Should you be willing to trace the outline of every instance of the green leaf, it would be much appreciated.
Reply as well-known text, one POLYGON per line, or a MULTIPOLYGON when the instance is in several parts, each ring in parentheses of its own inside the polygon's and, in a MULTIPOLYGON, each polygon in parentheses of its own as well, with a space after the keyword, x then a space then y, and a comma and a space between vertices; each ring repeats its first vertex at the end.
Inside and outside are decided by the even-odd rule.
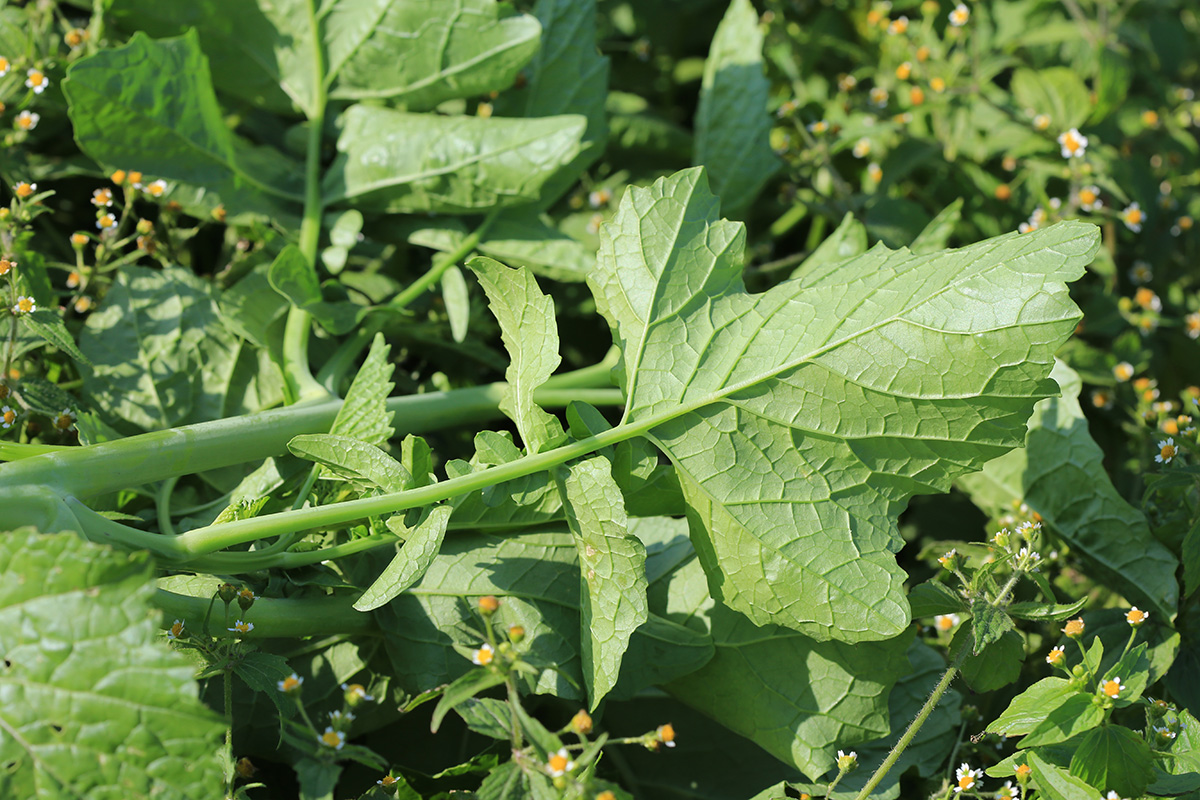
POLYGON ((1174 575, 1179 561, 1152 535, 1144 514, 1126 502, 1112 484, 1103 466, 1103 453, 1093 440, 1078 401, 1081 384, 1078 376, 1060 361, 1052 374, 1062 388, 1062 398, 1049 398, 1038 403, 1028 425, 1025 446, 987 464, 981 473, 960 478, 959 484, 983 510, 997 516, 1010 510, 1013 499, 1023 500, 1083 559, 1088 573, 1138 604, 1167 619, 1174 617, 1178 588, 1174 575))
MULTIPOLYGON (((976 692, 990 691, 1010 684, 1019 679, 1022 663, 1025 659, 1024 640, 1016 631, 1009 630, 977 654, 969 655, 964 661, 960 669, 964 681, 976 692)), ((959 647, 968 646, 966 639, 974 641, 973 624, 962 625, 955 633, 950 644, 951 652, 957 652, 959 647)))
POLYGON ((512 715, 510 708, 506 702, 491 698, 470 698, 457 705, 454 710, 464 721, 471 730, 486 736, 501 740, 511 740, 513 732, 512 715))
POLYGON ((78 349, 74 338, 68 330, 59 314, 46 310, 39 310, 21 316, 21 320, 30 330, 52 345, 65 353, 75 360, 89 366, 91 361, 78 349))
POLYGON ((391 423, 392 417, 387 408, 387 401, 394 384, 390 381, 395 367, 389 360, 390 346, 381 334, 376 334, 363 364, 356 375, 329 432, 338 435, 347 436, 382 448, 395 433, 391 423))
MULTIPOLYGON (((595 262, 595 254, 578 241, 550 226, 530 208, 517 208, 504 211, 487 228, 477 250, 509 265, 527 267, 537 275, 565 282, 583 282, 595 262)), ((414 217, 411 222, 414 227, 406 238, 411 243, 445 252, 455 250, 466 238, 468 231, 466 224, 458 218, 423 219, 414 217)))
POLYGON ((1063 742, 1103 724, 1106 715, 1105 710, 1095 702, 1095 698, 1091 693, 1077 692, 1045 714, 1044 719, 1031 730, 1017 745, 1021 748, 1039 747, 1063 742))
POLYGON ((587 120, 575 114, 526 120, 518 119, 442 116, 410 113, 357 104, 345 111, 343 128, 337 144, 339 155, 327 172, 323 188, 327 205, 348 202, 360 209, 381 212, 481 213, 495 209, 538 202, 543 185, 578 153, 587 120))
POLYGON ((798 279, 811 272, 858 257, 867 251, 867 232, 862 223, 855 219, 853 213, 847 212, 838 227, 794 270, 790 277, 794 279, 798 279))
POLYGON ((706 666, 665 686, 668 692, 815 779, 834 765, 833 748, 875 739, 889 732, 887 697, 894 683, 911 669, 907 655, 911 632, 883 642, 820 642, 777 626, 762 627, 718 604, 707 611, 717 652, 706 666))
POLYGON ((278 655, 259 651, 252 651, 245 654, 234 662, 234 672, 255 692, 268 697, 281 715, 288 717, 294 716, 297 710, 296 705, 289 696, 279 690, 278 683, 291 675, 294 671, 283 657, 278 655))
POLYGON ((334 800, 334 791, 343 767, 336 763, 304 757, 295 764, 295 769, 300 788, 300 800, 334 800))
POLYGON ((1036 728, 1047 716, 1071 697, 1078 693, 1065 678, 1049 677, 1039 681, 1014 698, 1003 713, 986 728, 987 732, 996 733, 1006 737, 1026 735, 1036 728))
POLYGON ((5 765, 3 784, 6 797, 160 797, 166 799, 208 800, 224 776, 218 747, 225 723, 199 702, 192 660, 169 648, 157 630, 149 599, 154 595, 153 565, 144 553, 128 555, 86 542, 69 533, 42 535, 22 530, 0 536, 0 574, 20 578, 0 581, 0 695, 5 699, 0 708, 0 759, 5 765))
POLYGON ((916 586, 909 592, 908 597, 913 618, 918 619, 945 614, 968 612, 968 606, 964 599, 955 592, 941 583, 931 580, 916 586))
POLYGON ((1011 618, 1004 610, 993 605, 987 598, 978 596, 971 602, 971 610, 973 617, 971 623, 973 635, 973 655, 979 655, 987 645, 997 641, 1006 633, 1013 629, 1013 623, 1011 618))
POLYGON ((1121 657, 1101 678, 1101 684, 1106 681, 1119 678, 1124 687, 1115 703, 1116 707, 1122 707, 1136 702, 1141 696, 1149 682, 1150 665, 1146 644, 1142 643, 1122 653, 1121 657))
POLYGON ((1200 788, 1200 724, 1193 715, 1186 710, 1179 711, 1162 719, 1159 724, 1176 731, 1175 737, 1166 745, 1159 745, 1158 752, 1163 754, 1162 760, 1156 762, 1155 768, 1156 780, 1147 791, 1156 794, 1180 794, 1200 788))
POLYGON ((1189 529, 1184 538, 1182 545, 1182 562, 1184 567, 1183 578, 1185 589, 1185 597, 1190 598, 1200 586, 1200 519, 1197 519, 1189 529))
POLYGON ((479 667, 468 672, 447 686, 433 713, 431 724, 431 732, 436 733, 445 715, 459 704, 481 692, 505 682, 505 675, 500 670, 486 667, 479 667))
MULTIPOLYGON (((408 589, 423 576, 441 548, 452 510, 449 505, 438 505, 429 510, 413 529, 404 529, 405 542, 386 569, 356 601, 354 607, 360 611, 371 611, 389 602, 408 589)), ((400 520, 401 514, 388 519, 387 526, 398 534, 396 527, 404 528, 400 520)))
POLYGON ((717 220, 717 200, 706 188, 702 171, 692 169, 627 193, 613 221, 603 228, 596 270, 588 281, 623 353, 617 373, 627 396, 626 416, 616 432, 644 434, 672 459, 688 504, 692 536, 716 597, 760 624, 781 623, 814 637, 859 641, 896 636, 910 621, 894 552, 902 545, 894 519, 912 494, 946 491, 954 478, 1020 443, 1031 405, 1055 388, 1046 378, 1054 351, 1072 332, 1079 316, 1062 282, 1077 277, 1097 246, 1096 228, 1070 222, 1024 235, 1009 235, 948 253, 919 257, 878 247, 854 261, 817 270, 758 295, 746 294, 741 279, 744 228, 717 220))
POLYGON ((460 343, 465 341, 469 327, 470 317, 470 301, 466 281, 461 271, 457 267, 452 265, 443 274, 441 282, 443 301, 445 306, 453 340, 460 343))
POLYGON ((295 245, 287 245, 272 263, 267 276, 271 286, 294 306, 307 312, 324 328, 335 335, 347 333, 357 325, 366 314, 366 308, 347 302, 328 302, 323 299, 320 283, 314 267, 295 245))
POLYGON ((153 40, 139 31, 122 47, 104 49, 71 65, 63 85, 75 137, 83 152, 104 166, 136 167, 147 175, 196 186, 214 197, 202 198, 198 203, 209 210, 221 201, 231 209, 288 217, 302 201, 301 171, 278 152, 237 143, 224 122, 211 85, 208 64, 194 31, 173 39, 153 40))
POLYGON ((211 286, 188 270, 172 267, 155 270, 131 265, 121 268, 100 309, 90 315, 79 337, 79 348, 91 364, 80 364, 85 398, 91 406, 144 430, 154 430, 223 417, 239 346, 235 337, 224 328, 211 286))
POLYGON ((1036 71, 1021 67, 1012 74, 1011 91, 1018 107, 1031 110, 1033 114, 1048 114, 1051 130, 1060 132, 1083 125, 1091 110, 1091 102, 1088 89, 1075 69, 1063 66, 1048 68, 1036 71))
POLYGON ((324 466, 340 477, 356 484, 364 491, 398 492, 411 487, 413 483, 412 477, 402 465, 378 447, 350 437, 331 434, 305 434, 293 438, 288 444, 289 451, 297 456, 324 466))
POLYGON ((1110 724, 1089 731, 1081 740, 1071 762, 1070 773, 1082 779, 1092 786, 1113 790, 1123 797, 1141 797, 1154 777, 1154 760, 1149 746, 1145 740, 1126 728, 1110 724))
POLYGON ((1083 781, 1073 776, 1067 771, 1044 760, 1035 752, 1029 752, 1026 760, 1032 771, 1032 778, 1037 789, 1045 796, 1046 800, 1100 800, 1101 793, 1083 781))
POLYGON ((554 447, 563 442, 566 437, 558 420, 534 403, 533 394, 551 375, 561 362, 553 300, 542 293, 531 273, 526 270, 512 270, 487 257, 475 257, 467 264, 476 274, 488 298, 490 308, 500 324, 503 343, 511 358, 506 374, 507 387, 499 408, 516 423, 527 451, 531 454, 554 447))
POLYGON ((740 215, 754 200, 764 185, 781 166, 771 147, 769 137, 772 121, 767 111, 770 83, 763 73, 762 53, 763 37, 758 25, 758 13, 749 0, 733 0, 715 33, 705 66, 695 124, 696 133, 694 163, 707 167, 714 191, 721 198, 723 211, 735 216, 740 215))
POLYGON ((597 51, 596 0, 538 0, 533 10, 542 28, 541 47, 522 73, 525 85, 497 98, 496 111, 502 116, 543 117, 564 114, 581 114, 588 120, 580 151, 574 160, 557 174, 546 189, 543 207, 563 193, 581 173, 602 154, 607 132, 605 105, 608 87, 609 59, 597 51))
POLYGON ((913 241, 910 248, 916 254, 926 254, 935 252, 946 248, 953 233, 962 216, 963 199, 959 197, 938 214, 913 241))
POLYGON ((496 768, 485 778, 476 794, 477 800, 527 800, 530 796, 530 788, 525 774, 516 761, 509 761, 496 768))
MULTIPOLYGON (((431 108, 446 100, 483 94, 508 86, 538 47, 539 26, 535 20, 492 0, 460 0, 432 5, 415 0, 335 0, 321 4, 318 20, 321 45, 327 56, 325 79, 335 99, 390 98, 404 102, 411 108, 431 108)), ((150 0, 112 0, 110 11, 118 23, 160 36, 174 35, 192 27, 198 29, 200 42, 212 61, 215 86, 254 105, 264 105, 277 112, 288 112, 293 102, 312 118, 316 101, 313 65, 314 39, 307 0, 206 0, 183 9, 167 8, 150 0)))
POLYGON ((584 677, 588 692, 590 707, 593 711, 616 684, 624 655, 634 632, 648 620, 647 581, 645 569, 646 553, 644 545, 627 531, 627 520, 621 492, 612 477, 609 462, 600 455, 559 469, 556 476, 570 527, 575 539, 582 575, 581 598, 581 619, 584 677))
POLYGON ((1066 604, 1028 602, 1012 603, 1007 609, 1008 613, 1013 617, 1024 620, 1043 621, 1062 621, 1075 616, 1087 605, 1088 598, 1082 598, 1074 603, 1066 604))

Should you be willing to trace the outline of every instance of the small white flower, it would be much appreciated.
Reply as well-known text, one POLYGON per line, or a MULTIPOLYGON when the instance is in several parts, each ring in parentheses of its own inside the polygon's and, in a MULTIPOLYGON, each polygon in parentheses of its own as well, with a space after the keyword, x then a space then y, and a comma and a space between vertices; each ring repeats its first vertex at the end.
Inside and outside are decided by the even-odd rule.
POLYGON ((20 129, 28 131, 35 129, 40 120, 40 115, 34 112, 28 110, 24 110, 19 113, 15 119, 15 125, 20 129))
POLYGON ((175 619, 172 625, 167 632, 167 638, 170 640, 176 640, 182 637, 185 626, 185 622, 179 619, 175 619))
POLYGON ((248 633, 254 630, 254 624, 250 622, 245 622, 241 620, 237 620, 234 626, 226 629, 230 632, 242 634, 248 633))
POLYGON ((957 27, 962 27, 968 22, 970 14, 970 9, 964 4, 960 3, 949 13, 949 21, 952 26, 957 27))
POLYGON ((550 755, 546 765, 548 773, 553 777, 558 777, 573 769, 575 765, 573 761, 570 760, 568 752, 564 747, 550 755))
POLYGON ((1075 127, 1057 136, 1057 140, 1061 147, 1062 157, 1068 159, 1082 157, 1085 153, 1088 143, 1088 138, 1079 132, 1075 127))
POLYGON ((983 776, 983 770, 973 769, 964 761, 956 771, 956 784, 954 788, 954 793, 959 794, 965 791, 970 791, 974 789, 978 780, 983 776))
POLYGON ((318 736, 318 741, 323 745, 331 748, 335 750, 341 750, 344 746, 346 737, 345 733, 336 730, 331 726, 326 728, 324 733, 318 736))
POLYGON ((1121 213, 1121 218, 1128 229, 1134 232, 1140 232, 1142 228, 1142 224, 1145 220, 1145 214, 1140 208, 1139 203, 1135 201, 1130 203, 1121 213))
POLYGON ((35 68, 32 68, 27 71, 27 78, 25 82, 25 86, 33 90, 35 94, 41 94, 49 85, 49 81, 44 72, 35 68))
POLYGON ((960 618, 958 614, 950 614, 935 615, 935 626, 936 630, 943 633, 951 630, 960 623, 960 618))
POLYGON ((1158 443, 1159 452, 1154 459, 1158 463, 1169 464, 1176 456, 1178 452, 1177 448, 1174 444, 1172 436, 1165 440, 1158 443))

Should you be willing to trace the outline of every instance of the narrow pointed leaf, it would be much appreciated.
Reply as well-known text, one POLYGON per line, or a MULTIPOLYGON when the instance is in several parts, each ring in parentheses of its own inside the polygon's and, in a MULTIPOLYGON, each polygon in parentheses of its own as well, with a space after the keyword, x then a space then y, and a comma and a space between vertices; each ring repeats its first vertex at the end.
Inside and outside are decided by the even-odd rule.
POLYGON ((1081 387, 1079 376, 1060 362, 1052 373, 1062 387, 1063 397, 1041 400, 1029 421, 1024 449, 1015 450, 987 464, 980 473, 959 478, 959 484, 987 513, 998 515, 1009 509, 1013 499, 1025 502, 1084 560, 1088 572, 1138 605, 1170 620, 1178 603, 1177 558, 1151 534, 1145 515, 1124 500, 1105 472, 1102 452, 1091 436, 1078 400, 1081 387))
POLYGON ((705 67, 696 119, 695 163, 708 168, 713 188, 727 214, 736 215, 750 205, 768 179, 778 170, 780 163, 770 145, 769 137, 772 121, 767 111, 769 80, 764 76, 762 55, 763 37, 758 25, 758 13, 749 0, 733 0, 714 37, 705 67))
POLYGON ((475 257, 468 265, 476 274, 487 295, 490 307, 500 324, 503 342, 510 357, 510 364, 506 372, 507 389, 500 409, 514 421, 529 453, 535 453, 561 443, 565 435, 558 420, 535 404, 532 393, 547 380, 561 362, 553 300, 542 293, 531 273, 526 270, 512 270, 487 257, 475 257))
MULTIPOLYGON (((358 611, 371 611, 390 601, 409 588, 423 576, 441 548, 452 509, 447 504, 433 507, 415 528, 404 531, 406 540, 389 565, 353 605, 358 611)), ((397 517, 391 517, 386 524, 394 530, 393 525, 397 517)))
POLYGON ((59 314, 48 310, 39 310, 23 316, 22 321, 30 330, 77 361, 90 366, 89 359, 79 349, 59 314))
POLYGON ((505 683, 505 676, 501 671, 480 667, 468 672, 453 682, 447 687, 434 711, 431 722, 431 732, 436 733, 446 714, 460 703, 490 688, 505 683))
POLYGON ((816 637, 858 641, 896 636, 910 621, 894 552, 902 545, 895 519, 912 495, 949 490, 951 480, 1020 444, 1032 405, 1057 389, 1047 377, 1054 352, 1073 330, 1079 317, 1063 282, 1078 277, 1098 246, 1097 230, 1082 223, 1064 223, 1023 236, 1004 236, 955 251, 921 257, 879 246, 850 262, 815 269, 759 295, 748 295, 741 281, 744 227, 718 219, 717 203, 699 170, 691 169, 627 193, 613 221, 602 229, 600 256, 589 283, 623 353, 618 375, 628 398, 622 430, 648 436, 673 461, 688 505, 692 536, 716 597, 760 624, 779 623, 816 637))
POLYGON ((633 633, 648 620, 646 549, 638 539, 628 533, 622 494, 612 477, 608 461, 602 457, 594 457, 561 469, 556 476, 579 557, 581 573, 581 618, 584 676, 592 711, 616 684, 623 658, 633 633))
POLYGON ((451 266, 444 272, 441 283, 443 301, 445 306, 453 340, 460 343, 465 341, 469 327, 470 319, 470 302, 466 281, 461 271, 455 266, 451 266))
POLYGON ((376 334, 363 364, 360 368, 330 429, 330 433, 349 437, 381 447, 393 436, 394 430, 391 424, 392 415, 387 411, 387 400, 394 385, 390 380, 395 367, 389 360, 390 347, 381 334, 376 334))
POLYGON ((5 766, 2 780, 5 798, 157 797, 166 800, 207 800, 222 781, 219 741, 224 727, 222 720, 199 701, 192 659, 170 649, 158 630, 149 603, 154 594, 152 562, 141 553, 131 556, 85 542, 71 533, 44 535, 25 530, 0 535, 0 591, 0 649, 5 661, 0 673, 0 760, 5 766))

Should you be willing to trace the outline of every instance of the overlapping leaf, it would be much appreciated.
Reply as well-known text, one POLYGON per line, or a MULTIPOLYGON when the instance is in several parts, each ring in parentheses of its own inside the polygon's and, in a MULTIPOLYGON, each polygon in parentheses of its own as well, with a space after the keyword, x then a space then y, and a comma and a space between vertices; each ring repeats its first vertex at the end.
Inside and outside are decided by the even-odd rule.
POLYGON ((154 593, 151 563, 143 555, 127 556, 83 541, 71 534, 41 535, 26 530, 0 535, 0 572, 10 578, 0 582, 0 650, 5 658, 0 673, 0 759, 5 765, 0 784, 3 795, 10 798, 110 797, 117 786, 123 796, 207 800, 220 790, 222 774, 218 743, 224 724, 198 701, 192 660, 169 649, 157 630, 149 602, 154 593))
POLYGON ((893 554, 901 543, 894 519, 912 495, 949 490, 951 480, 1020 444, 1033 403, 1057 390, 1048 377, 1054 352, 1074 328, 1079 315, 1063 284, 1079 275, 1098 245, 1095 227, 1069 222, 1022 236, 1004 236, 955 251, 921 257, 879 246, 850 262, 818 268, 758 296, 745 293, 740 276, 745 233, 741 225, 718 220, 717 201, 697 168, 628 192, 614 220, 603 229, 597 268, 588 281, 624 355, 620 377, 628 399, 623 429, 650 437, 675 463, 689 508, 692 535, 715 596, 759 624, 779 623, 819 638, 858 641, 894 637, 909 624, 908 608, 893 554))
POLYGON ((981 473, 962 477, 959 482, 977 504, 993 515, 1003 513, 1016 498, 1025 502, 1086 562, 1089 571, 1142 607, 1151 608, 1165 620, 1174 616, 1179 588, 1174 576, 1179 561, 1151 533, 1145 516, 1122 498, 1105 472, 1102 452, 1092 438, 1078 401, 1081 385, 1078 374, 1060 362, 1052 373, 1062 387, 1063 397, 1039 401, 1029 422, 1024 447, 988 463, 981 473))
POLYGON ((763 38, 758 26, 758 14, 749 0, 733 0, 713 39, 704 74, 696 118, 695 163, 707 167, 714 191, 721 197, 724 210, 731 215, 739 214, 753 201, 767 180, 778 170, 780 163, 771 148, 769 138, 771 119, 766 110, 770 84, 763 72, 762 54, 763 38))
POLYGON ((454 117, 408 113, 374 106, 356 105, 347 110, 338 144, 339 155, 328 172, 323 189, 328 204, 351 202, 363 211, 459 213, 480 213, 498 208, 534 203, 539 199, 543 185, 563 166, 576 157, 587 120, 575 114, 533 119, 454 117))
POLYGON ((275 111, 287 111, 293 103, 311 116, 319 80, 325 83, 334 99, 389 98, 404 102, 411 108, 430 108, 447 99, 484 94, 510 85, 520 69, 538 51, 540 27, 537 20, 492 0, 450 0, 433 4, 419 0, 336 0, 317 4, 311 0, 203 0, 182 6, 167 6, 152 0, 112 0, 109 11, 117 22, 164 37, 195 28, 206 54, 214 61, 214 81, 220 90, 275 111), (325 75, 316 75, 313 56, 318 46, 326 56, 325 75), (314 21, 320 34, 314 37, 314 21))

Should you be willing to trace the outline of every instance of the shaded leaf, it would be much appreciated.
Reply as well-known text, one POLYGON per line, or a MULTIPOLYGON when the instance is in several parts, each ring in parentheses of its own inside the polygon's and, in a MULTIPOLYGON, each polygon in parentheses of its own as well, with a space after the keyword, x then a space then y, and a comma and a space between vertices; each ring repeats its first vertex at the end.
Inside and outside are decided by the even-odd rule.
POLYGON ((749 0, 733 0, 715 34, 705 66, 695 124, 696 133, 694 162, 707 168, 714 191, 721 199, 724 212, 737 216, 754 200, 765 183, 781 166, 771 147, 769 137, 772 121, 767 111, 770 83, 763 73, 762 53, 763 37, 758 24, 758 14, 749 0))
POLYGON ((962 216, 963 199, 959 197, 937 215, 913 241, 909 248, 916 254, 926 254, 938 251, 947 247, 955 228, 962 216))
POLYGON ((436 733, 445 715, 459 704, 481 692, 505 682, 505 677, 501 670, 482 667, 471 670, 447 686, 433 713, 430 731, 436 733))
POLYGON ((323 299, 320 283, 314 267, 295 245, 289 245, 282 250, 269 269, 268 278, 270 285, 293 305, 307 312, 324 328, 334 334, 343 334, 351 330, 366 314, 366 308, 350 302, 330 302, 323 299))
MULTIPOLYGON (((1009 630, 978 653, 967 656, 960 668, 963 680, 976 692, 989 691, 1009 684, 1019 679, 1022 663, 1025 659, 1024 640, 1017 632, 1009 630)), ((974 647, 973 624, 964 624, 955 632, 950 645, 951 652, 957 652, 960 646, 974 647)))
POLYGON ((1081 384, 1078 376, 1060 361, 1052 374, 1062 388, 1063 396, 1038 402, 1029 423, 1025 446, 987 464, 981 473, 962 477, 958 482, 987 513, 998 515, 1010 509, 1014 498, 1026 502, 1083 560, 1089 573, 1131 600, 1169 619, 1175 614, 1178 586, 1174 574, 1179 562, 1152 534, 1144 515, 1121 497, 1103 467, 1103 454, 1090 435, 1078 401, 1081 384))

